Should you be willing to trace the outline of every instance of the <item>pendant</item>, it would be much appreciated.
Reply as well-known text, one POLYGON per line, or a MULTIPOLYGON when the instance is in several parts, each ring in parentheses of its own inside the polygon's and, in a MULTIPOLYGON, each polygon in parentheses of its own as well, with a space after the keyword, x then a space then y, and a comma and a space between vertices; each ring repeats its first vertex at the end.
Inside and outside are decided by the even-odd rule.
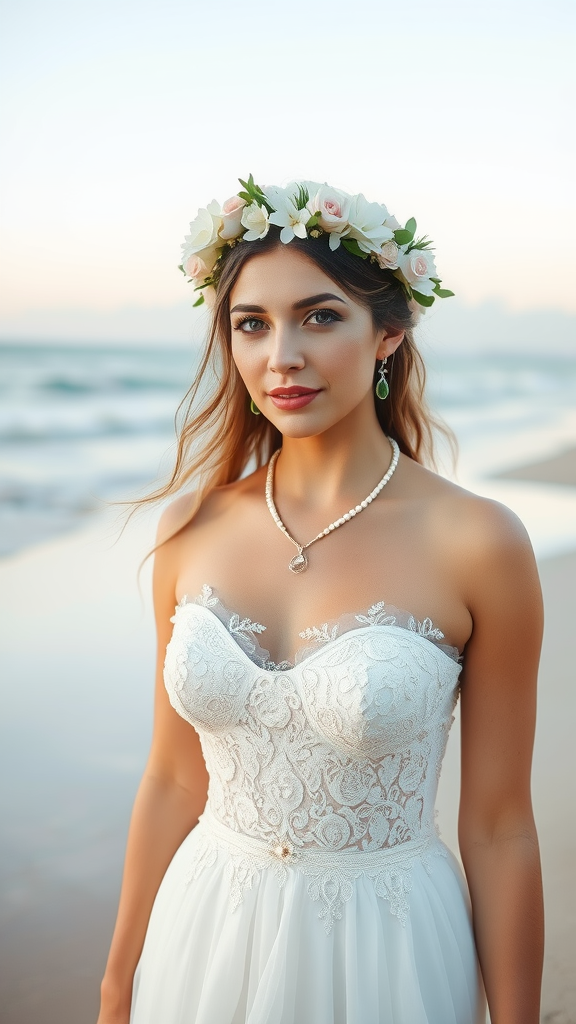
POLYGON ((304 551, 301 551, 293 557, 289 563, 289 568, 292 572, 297 574, 305 571, 308 566, 308 560, 304 551))

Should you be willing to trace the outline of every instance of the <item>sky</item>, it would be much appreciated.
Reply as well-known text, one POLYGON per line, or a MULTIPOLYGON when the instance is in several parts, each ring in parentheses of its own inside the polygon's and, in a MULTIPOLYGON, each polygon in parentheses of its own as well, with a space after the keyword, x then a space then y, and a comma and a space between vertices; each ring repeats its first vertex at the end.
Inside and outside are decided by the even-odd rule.
POLYGON ((259 184, 283 184, 296 177, 320 180, 383 203, 402 221, 415 215, 420 230, 434 238, 439 274, 464 308, 495 303, 512 314, 546 310, 559 315, 576 314, 574 193, 575 7, 571 0, 485 0, 481 5, 454 0, 356 0, 297 0, 281 5, 268 0, 220 1, 159 0, 2 0, 0 64, 2 171, 0 336, 49 333, 58 322, 80 322, 93 334, 136 313, 141 319, 181 316, 189 297, 184 279, 177 269, 181 241, 199 207, 237 192, 237 178, 253 173, 259 184))

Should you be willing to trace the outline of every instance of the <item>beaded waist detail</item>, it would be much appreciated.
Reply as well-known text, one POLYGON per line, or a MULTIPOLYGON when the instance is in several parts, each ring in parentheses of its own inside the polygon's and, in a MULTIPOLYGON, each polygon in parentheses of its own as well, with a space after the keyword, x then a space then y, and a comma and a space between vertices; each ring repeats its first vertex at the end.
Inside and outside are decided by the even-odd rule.
POLYGON ((230 882, 231 909, 235 910, 242 902, 245 889, 253 887, 262 870, 272 870, 281 887, 285 885, 289 870, 295 870, 305 875, 308 893, 311 899, 319 902, 319 918, 323 920, 326 932, 330 932, 335 920, 342 918, 343 904, 352 897, 354 881, 362 875, 372 879, 376 894, 387 900, 392 913, 404 924, 409 912, 409 894, 411 887, 411 870, 415 861, 421 861, 429 871, 431 857, 437 855, 446 856, 446 849, 434 830, 406 842, 377 850, 305 848, 298 849, 280 837, 269 840, 262 840, 236 831, 224 824, 206 806, 193 833, 195 840, 193 859, 186 876, 186 883, 194 880, 203 869, 216 864, 219 852, 227 855, 227 875, 230 882))
POLYGON ((198 821, 217 839, 233 848, 253 856, 263 858, 269 862, 280 861, 297 867, 306 863, 319 865, 327 863, 337 863, 343 866, 363 868, 368 867, 376 867, 385 863, 404 862, 407 857, 417 856, 425 851, 434 841, 440 842, 434 829, 423 833, 421 837, 377 850, 360 850, 356 847, 333 850, 321 847, 311 847, 299 848, 279 837, 269 840, 259 839, 234 830, 219 820, 207 806, 198 821))

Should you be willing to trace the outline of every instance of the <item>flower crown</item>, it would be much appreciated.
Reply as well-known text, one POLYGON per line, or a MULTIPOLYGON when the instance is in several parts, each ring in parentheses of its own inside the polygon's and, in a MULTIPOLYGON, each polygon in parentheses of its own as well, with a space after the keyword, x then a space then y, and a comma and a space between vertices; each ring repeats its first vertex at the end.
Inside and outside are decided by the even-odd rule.
POLYGON ((328 235, 330 250, 336 250, 341 245, 349 252, 361 258, 373 260, 383 269, 390 270, 402 284, 413 312, 432 305, 434 299, 452 296, 453 292, 442 288, 435 268, 431 241, 425 236, 415 239, 416 221, 411 217, 403 228, 383 204, 368 202, 362 194, 353 196, 324 184, 305 181, 291 183, 285 188, 274 186, 261 189, 250 174, 248 181, 239 179, 243 189, 221 206, 215 199, 204 209, 200 209, 182 246, 182 263, 179 267, 201 293, 194 306, 198 306, 205 301, 204 290, 213 289, 217 283, 222 258, 226 250, 239 242, 264 239, 271 225, 280 227, 280 241, 287 244, 294 238, 317 238, 324 233, 328 235))

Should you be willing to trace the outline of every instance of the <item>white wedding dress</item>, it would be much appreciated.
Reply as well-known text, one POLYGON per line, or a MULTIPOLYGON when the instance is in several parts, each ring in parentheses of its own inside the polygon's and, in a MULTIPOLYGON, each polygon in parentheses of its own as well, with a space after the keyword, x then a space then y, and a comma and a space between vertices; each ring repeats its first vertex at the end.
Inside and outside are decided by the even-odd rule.
POLYGON ((380 603, 364 613, 307 630, 295 665, 274 665, 255 639, 265 627, 227 611, 208 585, 198 599, 179 603, 165 663, 165 682, 173 708, 199 732, 210 780, 206 810, 174 856, 157 894, 134 984, 131 1024, 477 1024, 486 1018, 465 882, 457 861, 439 839, 433 822, 438 776, 456 701, 460 668, 457 650, 442 643, 443 635, 428 619, 420 623, 407 613, 380 603))

